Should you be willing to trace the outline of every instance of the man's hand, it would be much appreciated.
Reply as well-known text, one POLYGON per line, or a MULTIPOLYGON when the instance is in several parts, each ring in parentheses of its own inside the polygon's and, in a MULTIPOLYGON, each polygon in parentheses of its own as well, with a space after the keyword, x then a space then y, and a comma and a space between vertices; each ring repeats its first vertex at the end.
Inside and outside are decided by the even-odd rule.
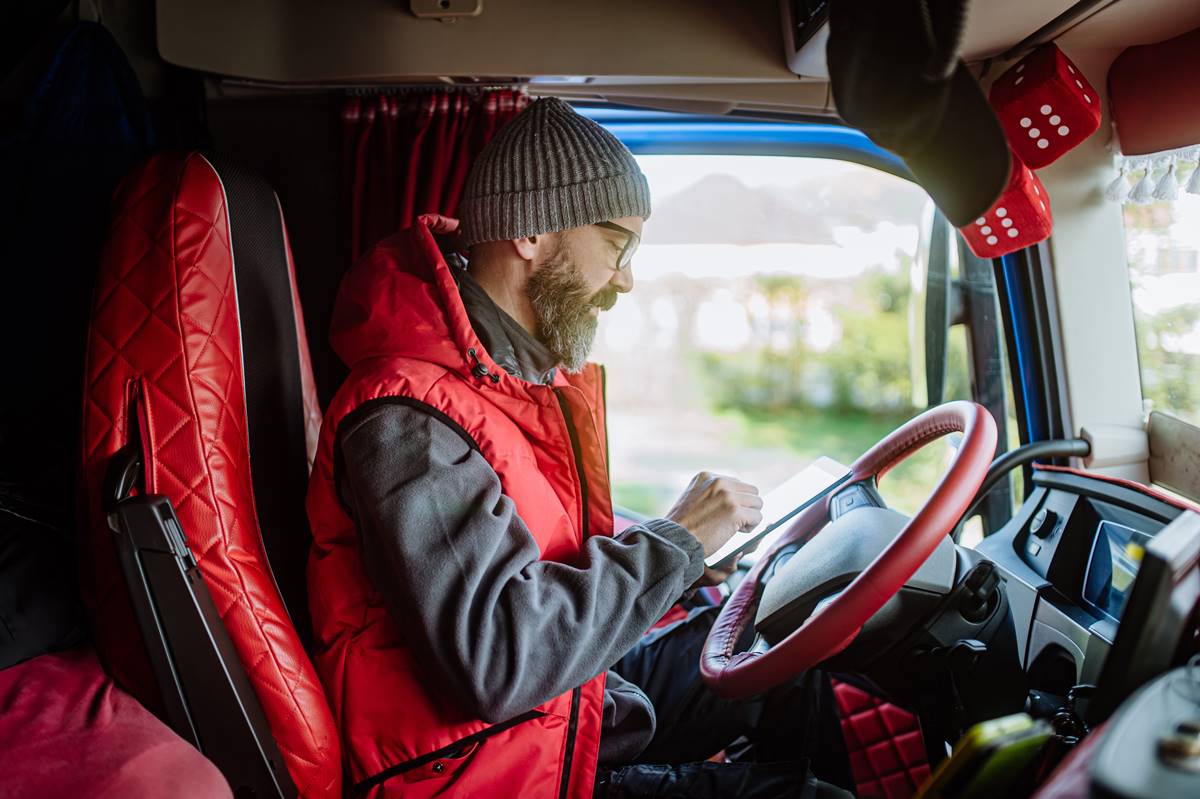
POLYGON ((763 502, 756 487, 731 477, 702 472, 694 477, 686 490, 667 514, 666 518, 682 526, 701 542, 706 556, 715 552, 738 531, 752 528, 761 522, 763 502))
POLYGON ((730 559, 728 565, 724 565, 720 568, 705 567, 703 574, 696 581, 690 588, 699 588, 719 585, 727 580, 732 574, 736 566, 736 559, 730 559))

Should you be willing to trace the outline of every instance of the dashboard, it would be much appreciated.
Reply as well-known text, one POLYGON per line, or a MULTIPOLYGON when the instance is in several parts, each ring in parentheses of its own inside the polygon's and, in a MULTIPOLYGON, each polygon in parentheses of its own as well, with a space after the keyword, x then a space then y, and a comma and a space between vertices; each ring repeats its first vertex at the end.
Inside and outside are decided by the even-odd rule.
POLYGON ((1074 473, 1035 469, 1031 494, 1011 521, 975 548, 997 566, 1011 605, 1019 653, 1032 688, 1062 695, 1075 683, 1096 683, 1113 642, 1147 543, 1182 512, 1178 507, 1128 487, 1074 473))

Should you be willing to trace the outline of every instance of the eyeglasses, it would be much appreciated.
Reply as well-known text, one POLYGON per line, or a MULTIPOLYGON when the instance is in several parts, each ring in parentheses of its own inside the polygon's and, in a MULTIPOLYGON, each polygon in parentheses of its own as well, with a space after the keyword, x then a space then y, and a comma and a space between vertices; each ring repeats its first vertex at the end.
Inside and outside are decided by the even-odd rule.
POLYGON ((630 266, 634 255, 640 244, 640 237, 638 233, 612 222, 603 221, 594 224, 595 226, 623 234, 626 238, 617 260, 616 271, 623 272, 630 266))

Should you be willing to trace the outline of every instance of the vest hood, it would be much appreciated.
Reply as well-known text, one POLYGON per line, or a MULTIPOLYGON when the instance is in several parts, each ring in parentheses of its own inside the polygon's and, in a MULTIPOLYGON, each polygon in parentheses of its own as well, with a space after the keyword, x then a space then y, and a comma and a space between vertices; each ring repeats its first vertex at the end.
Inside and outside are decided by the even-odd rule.
MULTIPOLYGON (((473 330, 458 291, 458 287, 436 241, 435 235, 452 235, 457 231, 458 221, 437 215, 424 215, 410 227, 380 242, 348 271, 341 282, 332 317, 330 339, 334 352, 351 369, 370 358, 404 356, 438 364, 455 371, 467 372, 487 355, 473 330)), ((485 363, 491 370, 490 358, 485 363)))

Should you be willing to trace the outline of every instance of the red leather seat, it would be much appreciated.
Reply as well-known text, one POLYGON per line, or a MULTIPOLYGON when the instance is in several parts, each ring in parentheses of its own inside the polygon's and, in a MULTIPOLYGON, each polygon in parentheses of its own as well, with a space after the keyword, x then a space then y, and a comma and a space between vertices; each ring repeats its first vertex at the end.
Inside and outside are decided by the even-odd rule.
POLYGON ((119 683, 153 709, 159 696, 104 517, 100 493, 106 469, 115 452, 133 440, 141 443, 146 493, 166 495, 172 502, 190 548, 252 685, 292 779, 303 797, 332 797, 341 792, 341 759, 336 729, 322 688, 296 630, 309 631, 303 572, 310 540, 303 500, 320 420, 286 232, 276 196, 261 179, 221 160, 194 152, 155 155, 126 178, 116 193, 112 220, 98 276, 88 344, 83 427, 84 499, 89 527, 84 544, 84 586, 102 660, 119 683))
POLYGON ((883 797, 887 799, 909 799, 931 775, 919 721, 913 714, 858 687, 842 681, 833 680, 834 691, 852 771, 860 797, 883 797))

